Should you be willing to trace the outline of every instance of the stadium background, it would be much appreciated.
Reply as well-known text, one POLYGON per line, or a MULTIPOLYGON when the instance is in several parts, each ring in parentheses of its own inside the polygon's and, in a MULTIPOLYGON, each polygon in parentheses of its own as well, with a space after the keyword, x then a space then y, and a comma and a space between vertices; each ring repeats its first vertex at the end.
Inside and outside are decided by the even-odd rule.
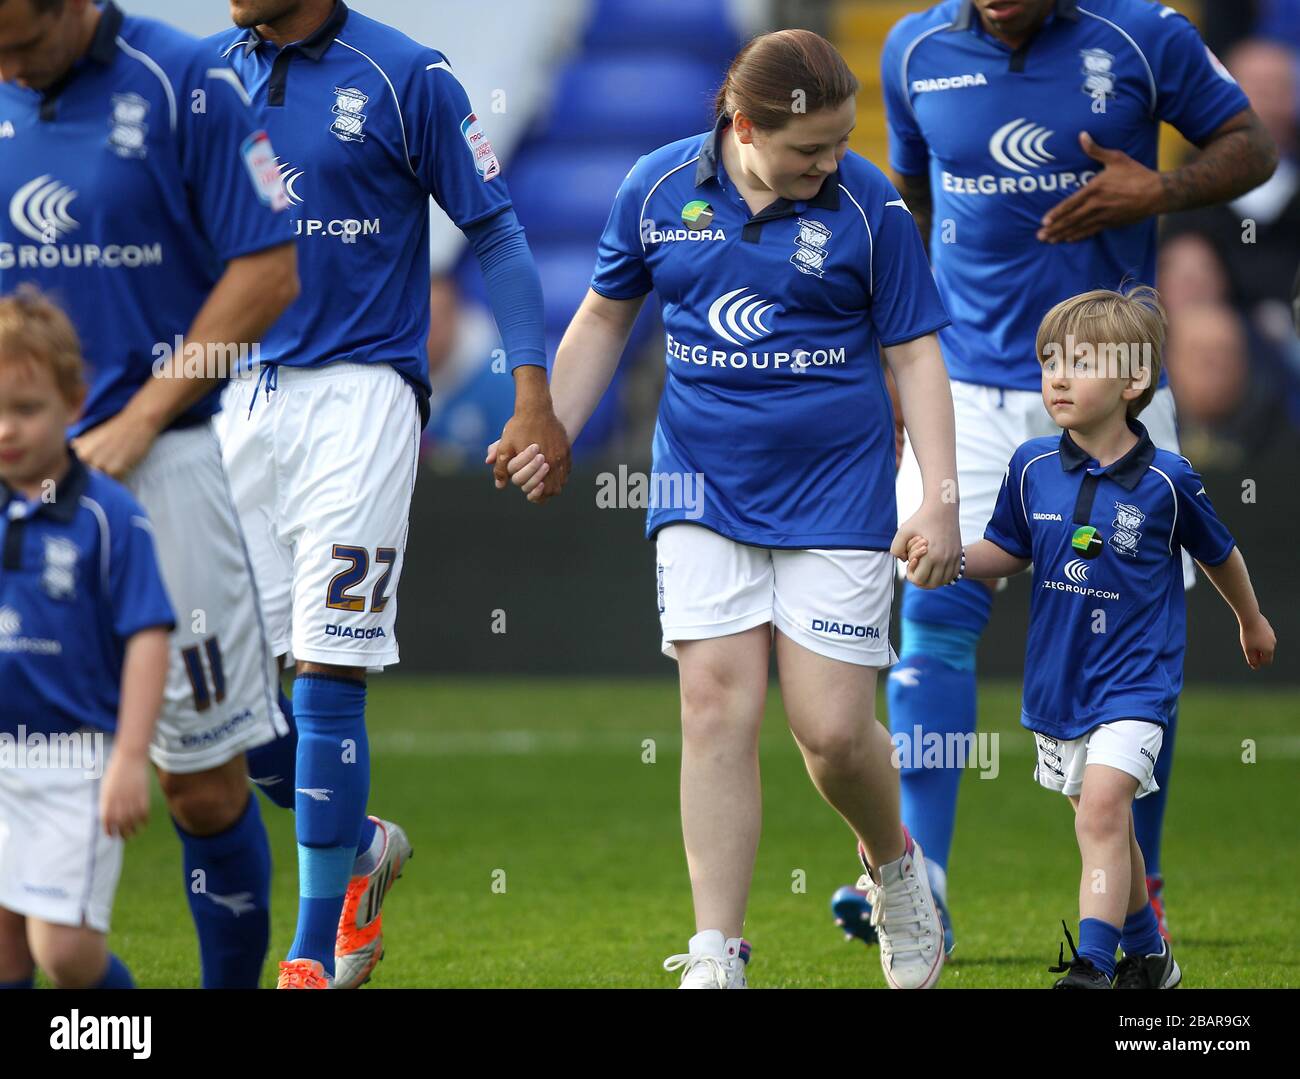
MULTIPOLYGON (((644 511, 597 507, 600 475, 645 471, 663 366, 658 315, 649 301, 611 388, 577 448, 577 468, 563 497, 540 509, 492 488, 479 461, 511 410, 512 381, 491 364, 497 341, 475 265, 458 233, 434 206, 431 360, 436 390, 400 594, 401 668, 372 682, 373 810, 405 823, 421 853, 386 914, 390 956, 376 978, 381 985, 665 985, 651 958, 679 950, 689 930, 689 901, 676 817, 676 668, 659 654, 651 546, 642 539, 644 511), (498 867, 511 872, 509 893, 488 887, 498 867)), ((1187 985, 1298 985, 1293 890, 1299 877, 1294 782, 1300 750, 1300 666, 1290 657, 1300 634, 1300 582, 1292 538, 1300 513, 1295 464, 1300 443, 1300 354, 1289 307, 1300 250, 1300 0, 1177 2, 1243 84, 1286 160, 1271 188, 1237 204, 1164 221, 1159 282, 1172 315, 1168 362, 1187 452, 1243 549, 1281 646, 1277 666, 1252 676, 1242 661, 1231 614, 1204 578, 1189 595, 1189 657, 1166 854, 1173 928, 1189 947, 1187 985), (1240 243, 1244 218, 1258 222, 1255 244, 1240 243), (1243 766, 1246 743, 1259 753, 1257 765, 1243 766)), ((929 5, 882 0, 360 0, 354 6, 446 52, 496 146, 543 279, 550 354, 584 293, 613 193, 633 161, 648 149, 711 126, 712 97, 729 59, 748 34, 785 25, 815 28, 837 43, 863 84, 853 148, 885 167, 887 142, 879 84, 879 45, 898 17, 929 5)), ((1077 862, 1066 813, 1053 813, 1029 779, 1033 753, 1016 725, 1028 595, 1023 577, 1002 596, 981 647, 981 730, 1002 734, 1002 783, 964 782, 953 873, 961 951, 945 985, 1043 985, 1060 915, 1071 916, 1077 862)), ((758 936, 763 985, 879 985, 876 961, 834 944, 824 899, 853 872, 842 826, 808 788, 773 693, 762 748, 768 814, 747 933, 758 936), (791 885, 792 867, 805 874, 806 891, 791 885)), ((114 928, 147 985, 196 985, 192 931, 174 888, 178 852, 158 803, 153 827, 130 850, 114 928)), ((293 935, 292 822, 267 806, 277 863, 274 950, 293 935)), ((222 0, 124 0, 127 8, 208 35, 226 26, 222 0)), ((1175 166, 1191 149, 1166 127, 1161 164, 1175 166)))

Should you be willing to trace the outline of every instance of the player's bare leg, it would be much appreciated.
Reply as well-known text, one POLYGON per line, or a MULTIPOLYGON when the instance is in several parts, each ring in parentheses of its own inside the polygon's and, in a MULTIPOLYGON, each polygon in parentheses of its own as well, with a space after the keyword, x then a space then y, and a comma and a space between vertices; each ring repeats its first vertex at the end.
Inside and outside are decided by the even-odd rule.
POLYGON ((680 678, 683 743, 680 791, 682 829, 695 913, 696 933, 686 954, 669 959, 670 969, 683 968, 683 986, 744 984, 740 941, 761 825, 761 801, 758 754, 758 739, 766 695, 771 626, 765 624, 739 633, 705 640, 675 642, 680 678), (700 960, 701 954, 718 950, 712 960, 700 960))
POLYGON ((872 891, 873 920, 881 945, 881 964, 889 984, 896 987, 929 987, 936 983, 943 963, 942 929, 926 875, 923 853, 907 836, 900 821, 898 772, 893 763, 893 742, 875 718, 876 669, 820 656, 776 631, 776 655, 782 695, 791 728, 813 782, 826 801, 845 819, 856 835, 872 874, 861 883, 872 891))
POLYGON ((34 973, 35 963, 27 942, 25 916, 0 907, 0 987, 17 988, 30 988, 34 973))
POLYGON ((1129 774, 1106 765, 1092 764, 1085 769, 1082 792, 1077 798, 1070 798, 1076 807, 1075 828, 1082 859, 1082 874, 1080 886, 1080 919, 1095 918, 1114 926, 1122 926, 1127 913, 1133 884, 1131 870, 1132 805, 1138 781, 1129 774))
POLYGON ((185 831, 197 836, 210 836, 229 829, 243 814, 251 794, 248 783, 248 765, 242 753, 224 764, 205 771, 185 774, 167 772, 160 768, 156 769, 163 794, 172 817, 185 831))

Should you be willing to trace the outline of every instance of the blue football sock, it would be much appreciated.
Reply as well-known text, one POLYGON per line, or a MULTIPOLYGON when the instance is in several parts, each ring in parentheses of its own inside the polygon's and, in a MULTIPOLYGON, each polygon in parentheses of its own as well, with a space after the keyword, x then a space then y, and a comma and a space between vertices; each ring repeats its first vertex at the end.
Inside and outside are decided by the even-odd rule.
MULTIPOLYGON (((267 798, 281 808, 293 810, 295 803, 295 780, 298 734, 292 703, 282 690, 279 694, 279 708, 289 728, 289 733, 247 752, 250 777, 267 798)), ((378 826, 363 813, 357 853, 358 864, 362 863, 374 839, 378 826)))
POLYGON ((34 988, 34 977, 30 976, 26 979, 12 982, 0 982, 0 991, 5 990, 29 990, 34 988))
POLYGON ((950 599, 946 607, 934 604, 904 603, 929 617, 947 617, 949 625, 903 617, 902 654, 887 680, 887 697, 891 734, 901 753, 901 809, 903 822, 924 850, 926 860, 946 870, 949 861, 962 768, 944 766, 956 762, 940 759, 938 767, 925 767, 925 747, 934 735, 948 745, 948 736, 968 736, 976 730, 975 649, 992 600, 986 588, 973 582, 960 582, 967 585, 967 594, 950 599), (985 596, 969 591, 977 587, 985 596))
POLYGON ((110 953, 108 967, 101 981, 92 988, 96 989, 134 989, 135 985, 128 968, 117 956, 110 953))
POLYGON ((247 752, 248 770, 251 779, 268 799, 281 808, 293 810, 295 799, 295 776, 298 736, 292 705, 282 690, 279 694, 279 708, 289 728, 288 733, 247 752))
POLYGON ((173 822, 183 845, 186 894, 198 934, 203 988, 257 988, 269 941, 269 920, 271 859, 269 843, 256 799, 250 795, 241 817, 226 831, 209 836, 193 836, 173 822))
POLYGON ((369 752, 364 720, 366 684, 342 677, 306 673, 295 680, 293 700, 299 735, 296 775, 297 800, 295 820, 299 849, 299 917, 295 938, 286 958, 320 960, 328 975, 334 974, 334 948, 343 902, 357 850, 369 788, 369 752))
POLYGON ((1145 956, 1163 954, 1163 941, 1159 934, 1157 918, 1149 902, 1138 911, 1127 916, 1124 924, 1120 941, 1120 945, 1125 955, 1145 956))
POLYGON ((1121 929, 1099 919, 1087 918, 1080 922, 1078 951, 1080 956, 1091 960, 1094 966, 1109 978, 1113 978, 1116 964, 1115 954, 1121 938, 1121 929))
POLYGON ((1148 876, 1161 876, 1160 861, 1164 818, 1168 795, 1178 711, 1176 703, 1170 715, 1154 771, 1154 778, 1160 790, 1135 800, 1133 810, 1135 834, 1145 862, 1145 871, 1148 876))

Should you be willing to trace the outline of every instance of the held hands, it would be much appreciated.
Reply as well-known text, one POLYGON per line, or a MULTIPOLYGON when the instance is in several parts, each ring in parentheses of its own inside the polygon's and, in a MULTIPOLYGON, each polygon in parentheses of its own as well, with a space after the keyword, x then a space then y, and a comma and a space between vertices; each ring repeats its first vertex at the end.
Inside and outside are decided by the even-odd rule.
POLYGON ((550 465, 536 443, 529 445, 513 458, 508 458, 502 467, 502 440, 498 440, 488 447, 485 463, 494 466, 494 480, 497 490, 504 489, 508 482, 520 488, 530 502, 539 503, 551 496, 546 493, 545 481, 551 470, 550 465))
POLYGON ((1275 633, 1266 618, 1260 613, 1253 618, 1240 622, 1240 641, 1246 661, 1252 670, 1257 670, 1272 663, 1276 644, 1275 633))
POLYGON ((891 546, 891 554, 908 564, 907 578, 921 588, 935 588, 949 583, 957 577, 961 566, 962 552, 956 504, 941 503, 925 506, 899 528, 891 546))

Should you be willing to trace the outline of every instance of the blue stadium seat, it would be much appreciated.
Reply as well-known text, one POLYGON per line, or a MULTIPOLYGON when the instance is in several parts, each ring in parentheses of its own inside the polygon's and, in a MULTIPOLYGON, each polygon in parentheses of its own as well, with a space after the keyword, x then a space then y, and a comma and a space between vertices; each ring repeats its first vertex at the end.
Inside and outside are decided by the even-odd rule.
POLYGON ((584 48, 594 54, 621 49, 644 49, 650 47, 670 47, 675 51, 692 53, 714 63, 720 81, 723 68, 741 45, 740 32, 732 25, 726 0, 597 0, 584 39, 584 48))
POLYGON ((545 241, 589 242, 592 252, 605 225, 615 194, 639 155, 619 148, 534 145, 519 153, 509 170, 505 174, 518 217, 525 227, 534 250, 545 241))
POLYGON ((554 144, 576 143, 581 145, 627 141, 630 133, 635 144, 646 150, 692 135, 713 125, 713 99, 725 72, 719 67, 679 53, 643 52, 591 53, 576 60, 561 72, 550 114, 536 131, 536 138, 554 144))

